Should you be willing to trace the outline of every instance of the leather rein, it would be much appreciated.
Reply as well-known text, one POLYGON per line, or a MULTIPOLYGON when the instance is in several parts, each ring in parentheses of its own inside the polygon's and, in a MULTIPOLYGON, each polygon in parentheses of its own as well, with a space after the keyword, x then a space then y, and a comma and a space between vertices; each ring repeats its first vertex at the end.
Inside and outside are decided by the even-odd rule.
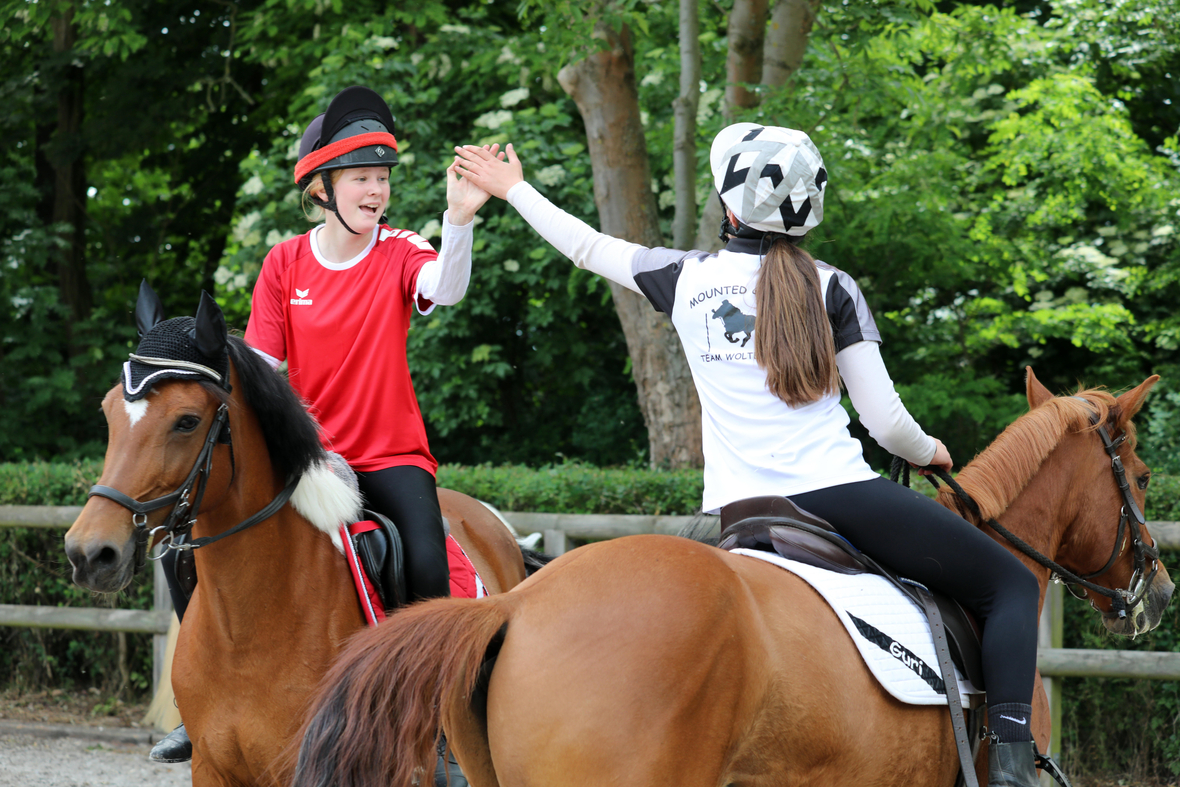
MULTIPOLYGON (((1118 528, 1111 555, 1103 568, 1091 574, 1076 574, 1050 559, 999 524, 995 519, 985 519, 976 503, 948 473, 938 468, 929 468, 951 487, 975 517, 991 527, 1021 552, 1052 572, 1052 579, 1065 585, 1071 594, 1080 599, 1086 599, 1088 590, 1112 600, 1112 608, 1119 619, 1126 619, 1128 609, 1132 610, 1143 601, 1159 569, 1159 548, 1153 537, 1151 547, 1144 543, 1142 533, 1146 518, 1131 493, 1124 466, 1117 452, 1127 439, 1125 431, 1113 440, 1105 424, 1099 424, 1097 414, 1091 413, 1090 419, 1103 443, 1104 449, 1111 459, 1112 471, 1123 501, 1120 511, 1118 528), (1129 529, 1134 557, 1134 571, 1126 589, 1112 589, 1088 581, 1108 572, 1126 549, 1125 539, 1129 529), (1147 559, 1151 559, 1151 571, 1147 573, 1147 559)), ((931 477, 931 483, 938 489, 938 483, 931 477)))
POLYGON ((108 498, 131 511, 136 540, 135 571, 144 567, 149 542, 156 533, 164 531, 165 550, 191 550, 210 544, 260 523, 277 513, 289 500, 300 480, 298 476, 292 479, 267 506, 252 516, 220 534, 190 540, 191 531, 196 521, 210 475, 214 448, 221 443, 230 447, 231 485, 236 475, 236 465, 228 420, 228 404, 221 403, 203 445, 186 479, 175 491, 154 499, 142 502, 110 486, 96 484, 89 489, 88 497, 97 496, 108 498), (147 525, 147 513, 172 505, 172 509, 162 524, 149 529, 147 525))

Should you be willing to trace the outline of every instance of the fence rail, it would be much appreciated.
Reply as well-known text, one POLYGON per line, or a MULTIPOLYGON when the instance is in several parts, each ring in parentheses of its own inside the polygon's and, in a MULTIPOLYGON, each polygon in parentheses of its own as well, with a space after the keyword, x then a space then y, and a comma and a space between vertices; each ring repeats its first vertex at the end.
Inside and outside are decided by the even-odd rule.
MULTIPOLYGON (((702 520, 700 516, 585 515, 519 512, 504 512, 505 517, 520 535, 542 533, 545 540, 545 551, 555 555, 567 551, 568 539, 597 540, 649 533, 674 534, 692 522, 702 520)), ((172 612, 161 578, 157 576, 157 608, 153 611, 12 605, 0 605, 0 625, 13 626, 149 633, 161 638, 167 631, 172 612)), ((1076 676, 1143 678, 1180 680, 1180 653, 1067 649, 1042 647, 1038 656, 1038 665, 1045 676, 1070 677, 1076 676)), ((68 528, 81 511, 81 507, 59 506, 6 506, 0 506, 0 527, 68 528)), ((1147 524, 1162 549, 1180 550, 1180 522, 1154 521, 1147 524)), ((704 521, 716 528, 718 517, 704 516, 704 521)), ((158 641, 159 654, 162 658, 162 644, 158 641)))

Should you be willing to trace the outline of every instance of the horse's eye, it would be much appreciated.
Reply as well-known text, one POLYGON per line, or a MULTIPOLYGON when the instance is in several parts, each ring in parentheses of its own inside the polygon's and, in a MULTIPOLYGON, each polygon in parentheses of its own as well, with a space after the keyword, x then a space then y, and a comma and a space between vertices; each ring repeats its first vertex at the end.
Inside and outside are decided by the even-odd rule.
POLYGON ((1150 479, 1150 473, 1145 473, 1137 478, 1136 482, 1139 489, 1144 491, 1148 486, 1150 479))
POLYGON ((200 424, 200 418, 193 415, 182 415, 177 421, 175 427, 176 431, 186 433, 191 432, 200 424))

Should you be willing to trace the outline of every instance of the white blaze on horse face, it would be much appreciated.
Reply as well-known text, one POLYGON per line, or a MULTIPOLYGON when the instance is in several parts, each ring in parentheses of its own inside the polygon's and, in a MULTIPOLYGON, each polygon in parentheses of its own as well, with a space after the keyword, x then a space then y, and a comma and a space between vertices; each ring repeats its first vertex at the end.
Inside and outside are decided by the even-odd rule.
POLYGON ((148 408, 148 400, 145 398, 132 402, 123 399, 123 403, 124 409, 129 418, 129 425, 133 428, 140 419, 145 415, 148 408))

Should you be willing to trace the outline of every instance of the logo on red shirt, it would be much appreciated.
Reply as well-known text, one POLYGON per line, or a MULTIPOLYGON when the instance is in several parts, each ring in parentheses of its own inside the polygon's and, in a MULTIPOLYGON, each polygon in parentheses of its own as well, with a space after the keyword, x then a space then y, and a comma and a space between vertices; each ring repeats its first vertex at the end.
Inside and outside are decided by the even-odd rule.
POLYGON ((290 305, 312 305, 314 300, 307 298, 310 288, 303 290, 296 288, 295 293, 298 297, 290 299, 290 305))

